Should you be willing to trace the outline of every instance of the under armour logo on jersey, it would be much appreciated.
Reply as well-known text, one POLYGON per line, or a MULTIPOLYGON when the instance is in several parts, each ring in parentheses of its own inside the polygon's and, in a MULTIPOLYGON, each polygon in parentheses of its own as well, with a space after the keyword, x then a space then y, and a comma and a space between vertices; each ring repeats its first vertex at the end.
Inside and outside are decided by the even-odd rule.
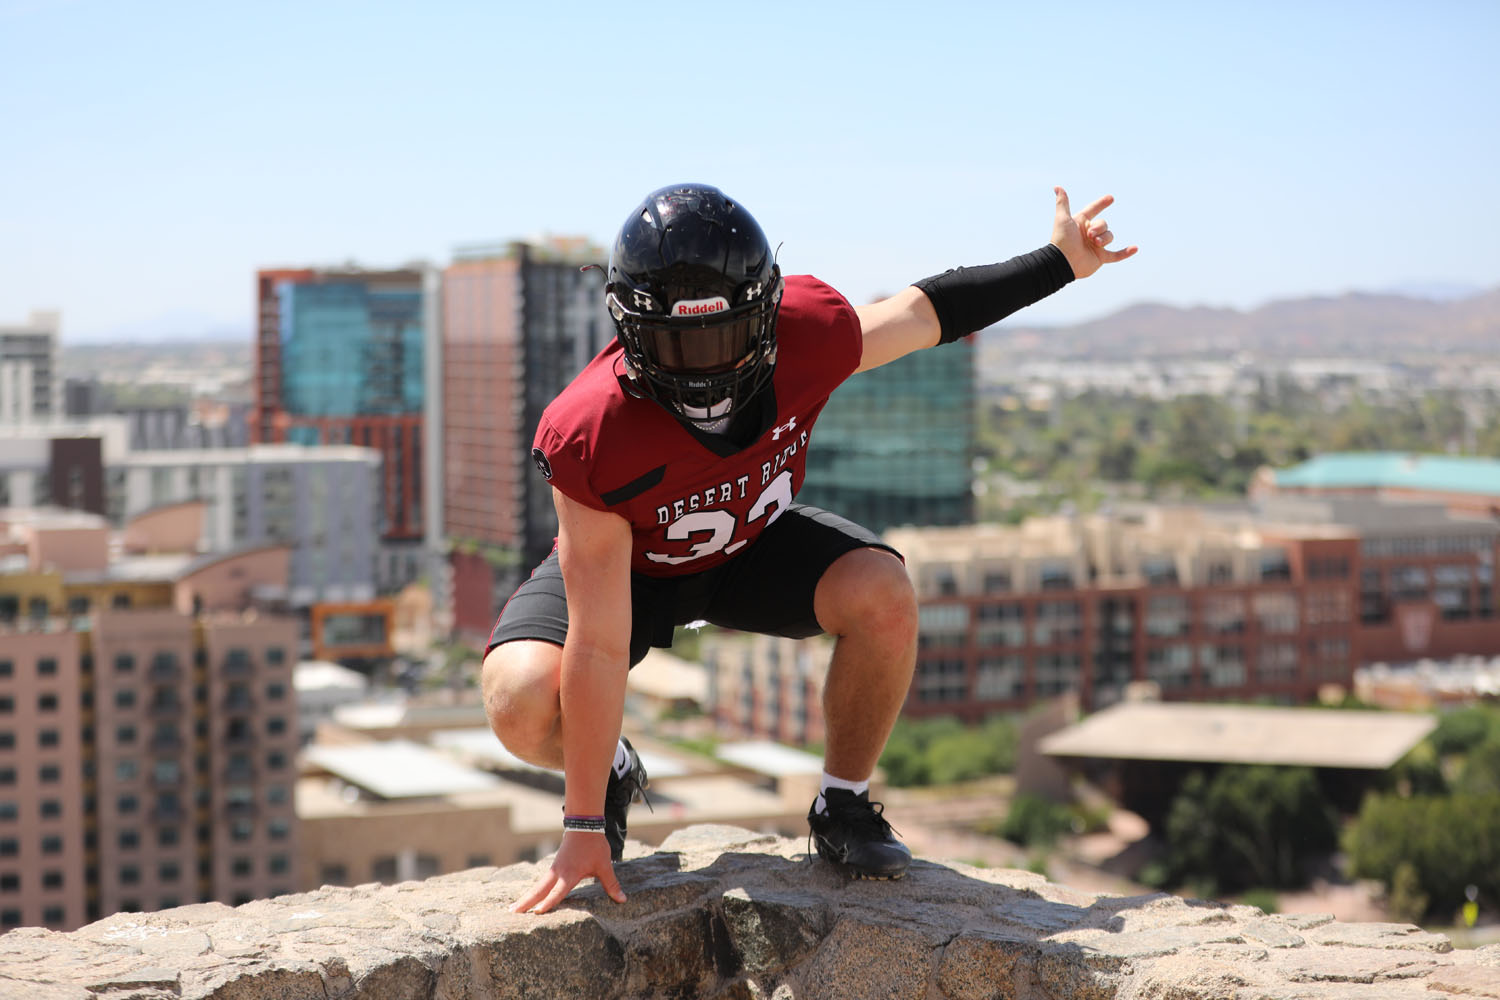
POLYGON ((789 433, 796 428, 796 417, 791 417, 785 424, 773 428, 772 433, 773 441, 777 441, 783 433, 789 433))

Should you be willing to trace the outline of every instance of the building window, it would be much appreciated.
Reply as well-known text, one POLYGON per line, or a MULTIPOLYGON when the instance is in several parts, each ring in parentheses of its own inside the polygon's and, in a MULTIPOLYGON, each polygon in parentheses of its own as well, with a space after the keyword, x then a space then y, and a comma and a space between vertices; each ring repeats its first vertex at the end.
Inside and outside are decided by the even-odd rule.
POLYGON ((120 865, 119 872, 119 880, 122 885, 137 885, 140 881, 140 872, 138 866, 133 864, 120 865))
POLYGON ((977 666, 975 685, 975 699, 981 701, 1010 701, 1018 699, 1022 696, 1024 685, 1024 666, 1019 656, 981 657, 977 666))
POLYGON ((1025 607, 1017 603, 983 604, 977 607, 977 620, 975 628, 975 643, 981 647, 1021 647, 1025 645, 1025 607))
POLYGON ((134 671, 135 665, 135 659, 133 655, 128 653, 116 654, 114 661, 114 666, 116 673, 130 673, 134 671))
POLYGON ((1150 680, 1157 682, 1164 691, 1186 688, 1191 685, 1192 655, 1192 647, 1185 643, 1174 643, 1147 649, 1146 677, 1150 680))
POLYGON ((1261 553, 1260 566, 1260 579, 1264 582, 1285 582, 1291 580, 1291 568, 1286 552, 1282 550, 1266 550, 1261 553))
POLYGON ((37 660, 37 672, 39 676, 49 676, 56 675, 58 671, 58 662, 55 658, 49 657, 44 657, 37 660))
POLYGON ((1149 597, 1146 604, 1145 631, 1148 636, 1167 637, 1185 635, 1190 631, 1191 623, 1187 598, 1182 596, 1157 595, 1149 597))
POLYGON ((1206 683, 1210 686, 1224 688, 1243 687, 1246 677, 1243 648, 1235 645, 1224 645, 1206 644, 1200 647, 1200 663, 1206 683))
POLYGON ((177 846, 180 840, 178 829, 174 826, 164 826, 158 828, 156 838, 158 846, 165 847, 177 846))
POLYGON ((111 603, 111 607, 115 609, 128 609, 133 605, 130 593, 117 593, 112 596, 111 603))
POLYGON ((61 782, 61 768, 57 765, 48 764, 40 767, 38 773, 40 782, 45 784, 61 782))
POLYGON ((277 646, 265 648, 265 660, 268 665, 277 666, 284 664, 286 659, 284 648, 277 646))
POLYGON ((376 881, 387 883, 395 882, 397 875, 397 859, 393 856, 385 856, 376 859, 372 865, 372 878, 376 881))
POLYGON ((274 875, 280 875, 285 874, 290 871, 291 866, 290 857, 285 854, 272 854, 268 860, 268 873, 274 875))
POLYGON ((41 850, 44 855, 52 855, 61 854, 64 849, 64 843, 62 837, 55 835, 47 835, 42 838, 41 843, 41 850))
POLYGON ((136 704, 136 694, 134 689, 127 688, 116 691, 114 700, 117 708, 127 710, 133 708, 136 704))
POLYGON ((180 878, 181 872, 180 865, 173 861, 164 861, 159 864, 158 869, 158 876, 160 881, 165 882, 175 882, 180 878))
POLYGON ((243 856, 233 858, 231 865, 231 872, 234 877, 247 877, 253 874, 253 859, 243 856))
POLYGON ((343 864, 326 864, 321 867, 320 878, 323 884, 332 885, 347 885, 348 877, 347 870, 343 864))
POLYGON ((61 871, 52 870, 44 872, 42 878, 42 885, 44 889, 58 889, 63 887, 64 881, 64 877, 61 871))
POLYGON ((58 696, 54 693, 44 693, 38 696, 38 710, 44 712, 53 712, 58 710, 59 704, 58 696))
POLYGON ((15 838, 0 838, 0 857, 13 857, 18 855, 19 851, 19 841, 15 838))
POLYGON ((116 779, 122 782, 126 782, 133 781, 138 775, 138 763, 132 759, 125 759, 117 762, 116 767, 116 779))
POLYGON ((277 840, 286 839, 290 834, 290 824, 288 820, 284 818, 278 817, 267 820, 267 831, 270 839, 277 840))
POLYGON ((13 714, 15 704, 13 697, 9 696, 0 696, 0 714, 13 714))
POLYGON ((16 770, 12 767, 0 767, 0 786, 14 785, 16 782, 16 770))
POLYGON ((1296 632, 1299 625, 1298 602, 1295 593, 1270 591, 1252 594, 1252 613, 1256 618, 1261 631, 1274 634, 1284 634, 1296 632))
POLYGON ((1083 629, 1081 607, 1078 601, 1041 601, 1036 604, 1036 617, 1033 623, 1033 639, 1036 646, 1075 641, 1081 638, 1083 629))
POLYGON ((20 878, 19 874, 13 873, 0 874, 0 891, 17 892, 20 890, 20 878))
POLYGON ((135 795, 131 794, 119 796, 117 800, 117 811, 123 814, 131 814, 136 812, 139 808, 139 800, 135 795))
POLYGON ((983 593, 992 594, 1009 592, 1012 588, 1012 578, 1009 570, 988 570, 983 573, 982 584, 983 593))
POLYGON ((58 730, 52 729, 43 729, 38 734, 38 738, 39 746, 43 748, 54 748, 60 745, 60 734, 58 730))
POLYGON ((116 732, 116 742, 121 745, 128 745, 134 743, 137 735, 136 728, 132 725, 122 725, 117 727, 116 732))
POLYGON ((138 848, 140 844, 140 840, 139 831, 132 829, 124 829, 118 832, 117 842, 120 850, 133 850, 138 848))

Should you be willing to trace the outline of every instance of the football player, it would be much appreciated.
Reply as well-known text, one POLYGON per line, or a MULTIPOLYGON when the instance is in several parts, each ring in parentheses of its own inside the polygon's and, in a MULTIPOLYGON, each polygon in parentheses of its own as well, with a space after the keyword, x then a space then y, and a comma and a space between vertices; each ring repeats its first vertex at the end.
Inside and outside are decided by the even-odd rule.
POLYGON ((533 459, 551 486, 559 523, 556 548, 507 602, 492 632, 481 675, 487 714, 496 736, 519 758, 566 774, 562 841, 548 871, 512 909, 548 912, 584 878, 595 877, 616 902, 625 898, 612 867, 624 848, 628 807, 646 788, 646 770, 621 730, 627 671, 653 646, 670 646, 674 627, 698 620, 740 630, 800 638, 823 632, 837 636, 824 690, 825 774, 808 818, 819 856, 858 877, 901 877, 911 857, 868 794, 868 783, 912 681, 917 637, 917 601, 900 556, 871 532, 827 511, 796 503, 815 422, 831 392, 852 374, 972 333, 1138 249, 1111 250, 1112 234, 1099 215, 1113 200, 1106 195, 1075 215, 1058 187, 1050 243, 1000 264, 954 269, 917 282, 890 298, 856 309, 829 286, 809 276, 783 276, 765 234, 745 207, 712 186, 687 183, 654 191, 626 218, 611 251, 604 296, 618 335, 545 410, 535 437, 533 459))

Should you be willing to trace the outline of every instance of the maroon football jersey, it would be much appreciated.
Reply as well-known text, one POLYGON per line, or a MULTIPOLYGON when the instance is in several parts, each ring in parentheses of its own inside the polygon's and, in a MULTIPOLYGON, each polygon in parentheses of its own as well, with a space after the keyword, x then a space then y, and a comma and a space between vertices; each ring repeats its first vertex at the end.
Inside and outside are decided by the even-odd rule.
POLYGON ((777 322, 777 360, 772 384, 777 413, 769 429, 749 446, 726 457, 713 452, 654 401, 632 395, 623 386, 623 354, 618 340, 612 341, 544 411, 534 442, 535 462, 552 485, 577 502, 626 517, 633 529, 632 570, 657 577, 694 573, 722 564, 748 545, 787 508, 803 482, 807 449, 814 423, 832 391, 857 369, 862 353, 862 332, 854 309, 837 291, 811 276, 788 276, 777 322))

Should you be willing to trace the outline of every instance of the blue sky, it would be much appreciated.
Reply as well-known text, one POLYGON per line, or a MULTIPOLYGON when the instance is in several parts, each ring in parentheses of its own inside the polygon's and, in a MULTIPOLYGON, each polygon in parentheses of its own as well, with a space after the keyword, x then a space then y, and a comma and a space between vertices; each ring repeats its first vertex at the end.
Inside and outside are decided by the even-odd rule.
POLYGON ((250 327, 253 272, 261 266, 447 262, 454 245, 554 233, 587 235, 604 244, 645 191, 679 179, 717 183, 756 213, 789 271, 816 273, 860 302, 948 266, 997 260, 1042 244, 1050 229, 1053 183, 1067 186, 1076 207, 1106 191, 1119 199, 1107 216, 1122 243, 1140 243, 1140 256, 1069 288, 1022 315, 1037 322, 1073 322, 1142 301, 1251 307, 1278 298, 1439 282, 1486 288, 1500 285, 1500 245, 1490 232, 1500 139, 1494 104, 1500 96, 1500 2, 1409 3, 779 3, 704 4, 700 10, 647 3, 184 3, 0 0, 0 323, 22 321, 33 308, 62 309, 64 342, 250 327))

